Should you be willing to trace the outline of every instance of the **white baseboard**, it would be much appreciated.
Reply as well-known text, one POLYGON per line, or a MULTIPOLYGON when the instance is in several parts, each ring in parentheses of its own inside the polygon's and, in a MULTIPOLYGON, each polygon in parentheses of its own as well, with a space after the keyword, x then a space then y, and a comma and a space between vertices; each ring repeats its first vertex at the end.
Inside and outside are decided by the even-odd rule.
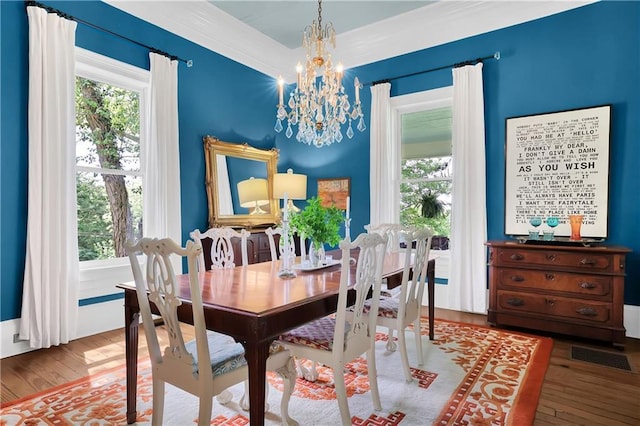
MULTIPOLYGON (((77 338, 80 338, 124 327, 124 315, 123 300, 120 299, 102 303, 79 307, 77 338)), ((0 358, 4 358, 32 351, 27 341, 23 341, 13 342, 13 336, 19 332, 19 319, 13 319, 0 323, 0 358)))
POLYGON ((626 336, 628 337, 640 339, 640 306, 632 305, 624 305, 624 324, 626 331, 626 336))

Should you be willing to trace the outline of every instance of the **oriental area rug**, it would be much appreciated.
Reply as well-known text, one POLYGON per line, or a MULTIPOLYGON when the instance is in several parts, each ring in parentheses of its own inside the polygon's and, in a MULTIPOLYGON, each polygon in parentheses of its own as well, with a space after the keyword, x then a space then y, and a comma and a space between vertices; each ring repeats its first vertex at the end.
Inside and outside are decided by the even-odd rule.
MULTIPOLYGON (((532 425, 552 347, 552 340, 503 330, 436 319, 435 341, 428 341, 426 318, 423 322, 424 365, 417 366, 415 345, 412 331, 406 330, 409 359, 414 379, 412 383, 405 383, 399 352, 386 351, 386 335, 381 328, 377 334, 376 355, 382 410, 376 411, 372 408, 365 357, 347 364, 345 377, 353 425, 532 425)), ((0 425, 126 425, 126 403, 125 370, 122 366, 1 406, 0 425)), ((299 377, 289 406, 290 415, 301 425, 340 425, 340 416, 330 369, 319 366, 319 379, 312 383, 299 377)), ((192 425, 197 422, 198 405, 197 398, 167 384, 166 388, 164 424, 173 426, 192 425)), ((241 384, 230 389, 235 396, 230 403, 222 406, 215 399, 210 425, 249 425, 248 413, 238 406, 245 387, 241 384)), ((151 421, 152 386, 148 360, 140 363, 138 381, 138 425, 148 425, 151 421)), ((269 373, 268 410, 265 423, 269 425, 280 424, 281 381, 277 375, 269 373)))

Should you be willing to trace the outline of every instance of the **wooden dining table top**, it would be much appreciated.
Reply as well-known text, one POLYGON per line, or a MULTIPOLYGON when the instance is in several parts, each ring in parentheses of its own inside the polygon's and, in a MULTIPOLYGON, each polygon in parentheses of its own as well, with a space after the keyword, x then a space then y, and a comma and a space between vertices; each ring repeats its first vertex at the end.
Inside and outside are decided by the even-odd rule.
MULTIPOLYGON (((307 303, 315 298, 325 298, 329 292, 338 294, 341 280, 341 262, 337 262, 335 265, 307 272, 296 269, 296 276, 291 278, 278 277, 281 261, 276 261, 251 264, 241 267, 210 270, 199 274, 198 280, 201 287, 203 304, 221 309, 239 311, 260 316, 268 315, 274 311, 280 311, 285 307, 290 308, 298 304, 307 303)), ((405 265, 405 253, 387 253, 383 267, 383 277, 401 273, 405 265)), ((188 274, 177 276, 179 285, 177 296, 184 300, 191 300, 188 274)), ((331 251, 334 260, 340 260, 341 251, 331 251)), ((350 277, 354 285, 355 277, 353 273, 350 277)), ((356 266, 352 264, 351 270, 355 272, 356 266)), ((356 258, 358 253, 352 253, 351 257, 356 258)), ((294 263, 300 263, 299 256, 294 263)))

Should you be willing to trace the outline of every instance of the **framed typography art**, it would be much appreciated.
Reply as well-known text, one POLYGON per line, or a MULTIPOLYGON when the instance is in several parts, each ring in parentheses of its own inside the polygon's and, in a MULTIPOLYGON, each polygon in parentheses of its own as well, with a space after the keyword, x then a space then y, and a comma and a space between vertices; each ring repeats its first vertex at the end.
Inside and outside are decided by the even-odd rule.
POLYGON ((573 236, 570 222, 577 218, 581 221, 581 236, 602 239, 607 238, 609 157, 611 114, 611 105, 509 118, 506 119, 505 233, 509 235, 530 235, 532 228, 540 226, 541 232, 546 223, 553 227, 556 236, 573 236))

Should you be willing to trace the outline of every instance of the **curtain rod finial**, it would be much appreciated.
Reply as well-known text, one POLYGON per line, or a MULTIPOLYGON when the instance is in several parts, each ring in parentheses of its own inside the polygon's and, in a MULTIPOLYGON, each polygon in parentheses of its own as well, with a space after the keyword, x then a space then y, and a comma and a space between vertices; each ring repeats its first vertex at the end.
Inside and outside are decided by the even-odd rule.
POLYGON ((186 61, 186 64, 188 68, 191 68, 193 65, 193 60, 190 59, 186 61))
POLYGON ((501 56, 501 55, 500 51, 496 51, 493 56, 496 60, 500 60, 501 56))

